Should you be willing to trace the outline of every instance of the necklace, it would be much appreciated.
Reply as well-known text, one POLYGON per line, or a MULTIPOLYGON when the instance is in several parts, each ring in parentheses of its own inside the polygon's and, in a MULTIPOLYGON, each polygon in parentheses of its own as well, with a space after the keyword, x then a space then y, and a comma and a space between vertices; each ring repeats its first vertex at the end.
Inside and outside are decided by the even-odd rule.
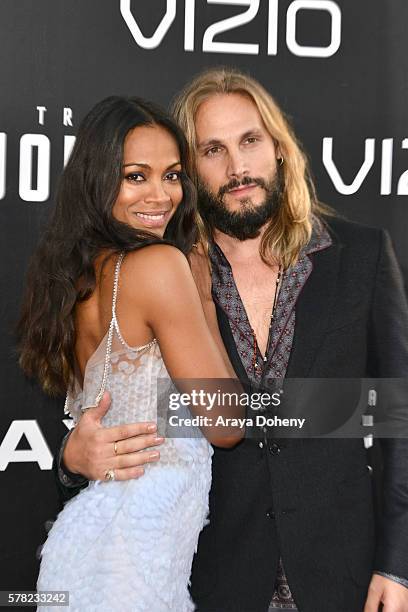
MULTIPOLYGON (((269 324, 267 344, 264 357, 263 358, 263 370, 267 361, 270 348, 271 340, 271 330, 275 317, 277 308, 279 288, 282 276, 283 270, 282 266, 280 264, 278 271, 277 277, 275 285, 275 290, 274 297, 269 324)), ((255 374, 258 368, 257 357, 257 340, 255 332, 251 327, 253 343, 253 347, 252 366, 255 374)))

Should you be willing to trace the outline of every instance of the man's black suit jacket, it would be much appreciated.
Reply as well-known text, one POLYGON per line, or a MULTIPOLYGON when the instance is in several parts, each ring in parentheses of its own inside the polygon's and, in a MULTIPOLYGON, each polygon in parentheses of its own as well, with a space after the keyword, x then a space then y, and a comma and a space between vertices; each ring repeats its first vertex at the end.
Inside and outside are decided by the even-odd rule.
MULTIPOLYGON (((210 522, 201 535, 193 567, 191 592, 200 612, 266 612, 273 593, 279 555, 283 558, 286 575, 300 612, 362 612, 372 570, 379 570, 408 579, 408 445, 404 439, 381 440, 384 464, 384 497, 382 526, 376 530, 374 518, 372 486, 362 439, 282 439, 269 442, 268 452, 261 452, 257 441, 248 439, 232 450, 215 449, 213 461, 213 482, 210 497, 210 522)), ((408 308, 401 278, 388 236, 384 231, 368 228, 336 218, 327 221, 333 243, 329 248, 311 255, 313 270, 297 302, 295 336, 286 377, 340 378, 403 377, 408 376, 408 308)), ((226 315, 218 308, 219 323, 225 345, 238 376, 247 383, 247 378, 237 352, 226 315)))

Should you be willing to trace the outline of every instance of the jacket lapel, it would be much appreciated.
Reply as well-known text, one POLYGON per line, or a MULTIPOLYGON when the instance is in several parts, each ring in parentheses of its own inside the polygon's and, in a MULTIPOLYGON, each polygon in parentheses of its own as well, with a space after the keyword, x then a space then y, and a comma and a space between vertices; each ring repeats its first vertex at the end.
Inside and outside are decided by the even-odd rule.
POLYGON ((290 378, 300 378, 308 376, 313 365, 319 347, 326 333, 329 317, 335 305, 335 289, 339 279, 339 265, 342 246, 334 240, 332 245, 324 250, 313 253, 309 256, 313 265, 312 271, 298 299, 296 306, 296 318, 294 339, 286 376, 290 378))
POLYGON ((229 323, 228 318, 221 306, 215 301, 216 310, 219 327, 222 339, 228 354, 230 360, 238 379, 245 385, 250 385, 250 383, 244 367, 240 358, 229 323))

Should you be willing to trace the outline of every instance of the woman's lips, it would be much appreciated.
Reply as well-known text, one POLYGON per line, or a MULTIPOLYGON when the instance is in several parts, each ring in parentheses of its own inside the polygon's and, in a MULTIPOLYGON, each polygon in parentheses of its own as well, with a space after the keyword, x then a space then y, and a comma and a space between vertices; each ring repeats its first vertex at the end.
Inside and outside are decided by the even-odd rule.
POLYGON ((156 212, 136 212, 135 215, 140 222, 147 227, 152 228, 162 227, 164 223, 166 223, 169 217, 170 211, 164 211, 160 212, 154 211, 156 212))

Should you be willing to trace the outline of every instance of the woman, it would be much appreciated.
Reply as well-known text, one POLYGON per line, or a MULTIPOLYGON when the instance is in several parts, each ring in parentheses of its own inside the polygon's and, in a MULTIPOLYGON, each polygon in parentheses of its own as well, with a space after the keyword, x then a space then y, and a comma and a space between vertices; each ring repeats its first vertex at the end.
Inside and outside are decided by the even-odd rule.
MULTIPOLYGON (((84 409, 97 403, 107 388, 113 401, 103 423, 108 426, 134 421, 165 420, 165 414, 156 409, 159 399, 169 394, 172 379, 179 379, 184 390, 189 386, 188 379, 215 379, 232 377, 231 368, 217 349, 218 338, 211 337, 186 256, 197 237, 194 189, 184 170, 188 164, 186 143, 180 129, 159 109, 138 99, 111 97, 96 105, 82 122, 73 151, 62 177, 54 215, 31 264, 21 323, 21 364, 27 375, 37 376, 46 392, 58 393, 67 391, 66 409, 77 423, 84 409)), ((142 479, 109 482, 93 481, 78 496, 67 503, 54 524, 43 548, 37 590, 69 590, 71 610, 193 611, 187 587, 198 536, 206 520, 211 473, 211 446, 204 437, 188 438, 167 438, 161 449, 159 462, 149 464, 142 479)), ((235 430, 229 438, 210 429, 204 432, 211 442, 228 447, 239 441, 243 432, 235 430)), ((106 480, 114 480, 114 470, 107 470, 106 480)))

